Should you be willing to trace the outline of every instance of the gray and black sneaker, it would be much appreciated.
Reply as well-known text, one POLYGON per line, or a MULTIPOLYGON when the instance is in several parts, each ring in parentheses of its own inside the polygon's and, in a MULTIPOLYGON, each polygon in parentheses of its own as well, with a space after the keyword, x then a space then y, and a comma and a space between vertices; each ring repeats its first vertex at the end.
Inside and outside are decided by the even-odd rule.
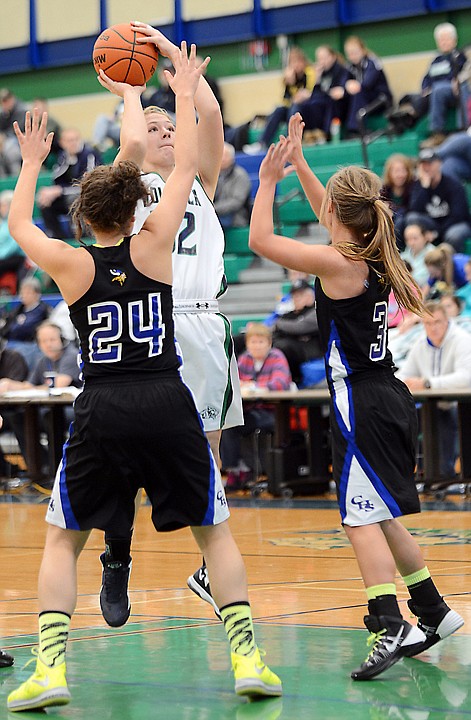
POLYGON ((14 658, 6 652, 4 650, 0 649, 0 668, 3 667, 9 667, 13 665, 14 663, 14 658))
POLYGON ((350 674, 353 680, 368 680, 383 672, 405 656, 407 650, 418 647, 425 641, 426 637, 422 630, 411 625, 400 617, 366 615, 364 619, 365 624, 370 633, 367 643, 371 648, 364 662, 350 674))
POLYGON ((102 582, 102 586, 100 592, 100 605, 103 616, 108 625, 115 627, 120 627, 126 623, 130 615, 131 607, 128 592, 128 586, 132 563, 131 558, 128 563, 107 559, 105 553, 99 557, 103 565, 102 582))
POLYGON ((219 612, 219 609, 212 596, 208 576, 207 568, 204 564, 192 575, 188 577, 187 582, 188 587, 203 600, 207 602, 212 606, 217 617, 221 620, 221 616, 219 612))
POLYGON ((408 605, 412 613, 418 617, 417 627, 426 635, 425 641, 416 647, 411 647, 405 652, 405 656, 409 657, 413 657, 418 654, 425 651, 437 643, 450 635, 463 626, 464 620, 458 613, 450 608, 442 599, 442 602, 434 606, 423 607, 418 605, 411 600, 408 600, 408 605))

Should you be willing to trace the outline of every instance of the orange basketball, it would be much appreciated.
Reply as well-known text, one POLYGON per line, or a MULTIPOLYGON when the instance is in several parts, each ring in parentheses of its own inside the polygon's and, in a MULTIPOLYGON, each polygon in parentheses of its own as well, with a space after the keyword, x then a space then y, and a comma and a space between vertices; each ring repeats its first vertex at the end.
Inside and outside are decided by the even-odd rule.
POLYGON ((132 29, 130 25, 124 23, 111 26, 101 33, 94 44, 93 53, 93 63, 97 74, 101 68, 113 81, 128 83, 135 86, 145 84, 152 76, 157 66, 158 60, 158 52, 156 46, 152 43, 137 43, 137 37, 145 37, 145 35, 132 29))

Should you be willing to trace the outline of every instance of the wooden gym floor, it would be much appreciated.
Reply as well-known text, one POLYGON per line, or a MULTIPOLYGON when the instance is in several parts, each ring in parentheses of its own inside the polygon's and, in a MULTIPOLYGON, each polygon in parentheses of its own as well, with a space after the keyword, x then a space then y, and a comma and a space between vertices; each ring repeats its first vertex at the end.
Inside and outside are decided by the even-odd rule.
MULTIPOLYGON (((267 662, 282 676, 284 697, 250 704, 234 694, 226 636, 210 607, 186 588, 186 577, 199 567, 200 557, 189 530, 157 535, 151 525, 149 507, 141 507, 134 536, 131 586, 132 616, 124 629, 110 629, 101 617, 98 598, 101 579, 102 534, 94 531, 79 561, 79 598, 69 643, 68 674, 73 703, 47 712, 55 718, 115 720, 146 720, 160 717, 169 720, 211 720, 253 718, 257 720, 331 718, 437 720, 471 717, 471 501, 458 495, 439 502, 424 501, 422 514, 404 519, 406 526, 417 536, 440 591, 467 622, 460 631, 418 658, 403 660, 373 682, 353 683, 348 674, 366 656, 365 595, 354 556, 343 532, 333 497, 317 499, 270 500, 239 497, 229 500, 232 510, 231 526, 246 561, 257 640, 267 652, 267 662)), ((0 645, 16 656, 14 668, 0 670, 0 718, 14 717, 6 711, 6 695, 29 675, 33 666, 23 669, 36 642, 36 584, 46 526, 44 519, 47 496, 23 493, 0 496, 0 645)), ((406 588, 398 578, 398 596, 405 618, 409 617, 406 588)), ((38 717, 38 713, 26 712, 20 717, 38 717)))

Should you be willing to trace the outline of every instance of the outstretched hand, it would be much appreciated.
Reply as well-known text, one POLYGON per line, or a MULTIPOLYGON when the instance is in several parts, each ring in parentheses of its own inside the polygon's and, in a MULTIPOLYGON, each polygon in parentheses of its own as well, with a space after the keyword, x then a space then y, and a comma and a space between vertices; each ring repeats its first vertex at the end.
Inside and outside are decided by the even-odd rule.
POLYGON ((277 183, 292 171, 292 167, 285 167, 289 159, 289 147, 287 139, 282 135, 279 141, 276 145, 272 144, 269 148, 261 164, 259 172, 259 177, 261 182, 272 182, 277 183))
POLYGON ((157 46, 159 53, 173 61, 175 56, 179 49, 177 45, 172 42, 158 30, 147 24, 139 21, 131 21, 131 28, 147 36, 143 38, 137 37, 137 43, 142 44, 148 42, 152 42, 157 46))
POLYGON ((43 163, 50 151, 54 133, 52 132, 47 133, 47 121, 48 117, 47 112, 40 113, 38 109, 34 108, 33 113, 27 111, 25 117, 25 130, 22 132, 17 122, 13 122, 13 128, 19 143, 22 157, 23 163, 32 162, 43 163))
POLYGON ((189 96, 193 97, 197 89, 200 77, 203 75, 210 61, 209 56, 198 66, 196 62, 196 45, 192 44, 190 48, 189 56, 186 41, 182 41, 181 46, 174 55, 173 61, 175 72, 173 75, 169 70, 164 70, 167 81, 176 96, 188 94, 189 96))
POLYGON ((296 163, 303 159, 302 142, 303 131, 305 124, 300 113, 297 113, 290 117, 288 128, 288 136, 287 141, 289 152, 289 161, 296 165, 296 163))
POLYGON ((146 88, 145 84, 141 86, 133 86, 123 82, 117 82, 108 77, 102 69, 100 69, 97 78, 101 85, 112 93, 123 98, 126 91, 132 91, 140 96, 146 88))

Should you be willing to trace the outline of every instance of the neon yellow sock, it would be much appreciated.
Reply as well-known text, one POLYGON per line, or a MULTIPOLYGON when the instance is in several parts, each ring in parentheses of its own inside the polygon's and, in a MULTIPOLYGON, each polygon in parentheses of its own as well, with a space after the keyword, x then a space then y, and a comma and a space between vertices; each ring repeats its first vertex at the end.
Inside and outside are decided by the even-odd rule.
POLYGON ((39 656, 42 661, 50 667, 59 665, 65 661, 65 653, 71 619, 69 615, 62 612, 46 611, 39 614, 39 656))
POLYGON ((220 613, 223 621, 226 633, 230 642, 231 652, 245 656, 251 655, 255 648, 253 624, 250 606, 248 602, 241 602, 228 605, 220 609, 220 613))
POLYGON ((409 588, 422 582, 426 580, 432 576, 426 566, 420 570, 406 576, 403 576, 403 580, 406 586, 409 588))
POLYGON ((397 592, 396 587, 394 583, 384 583, 384 584, 373 586, 366 588, 366 592, 368 600, 373 600, 381 596, 388 595, 392 595, 396 596, 397 592))

